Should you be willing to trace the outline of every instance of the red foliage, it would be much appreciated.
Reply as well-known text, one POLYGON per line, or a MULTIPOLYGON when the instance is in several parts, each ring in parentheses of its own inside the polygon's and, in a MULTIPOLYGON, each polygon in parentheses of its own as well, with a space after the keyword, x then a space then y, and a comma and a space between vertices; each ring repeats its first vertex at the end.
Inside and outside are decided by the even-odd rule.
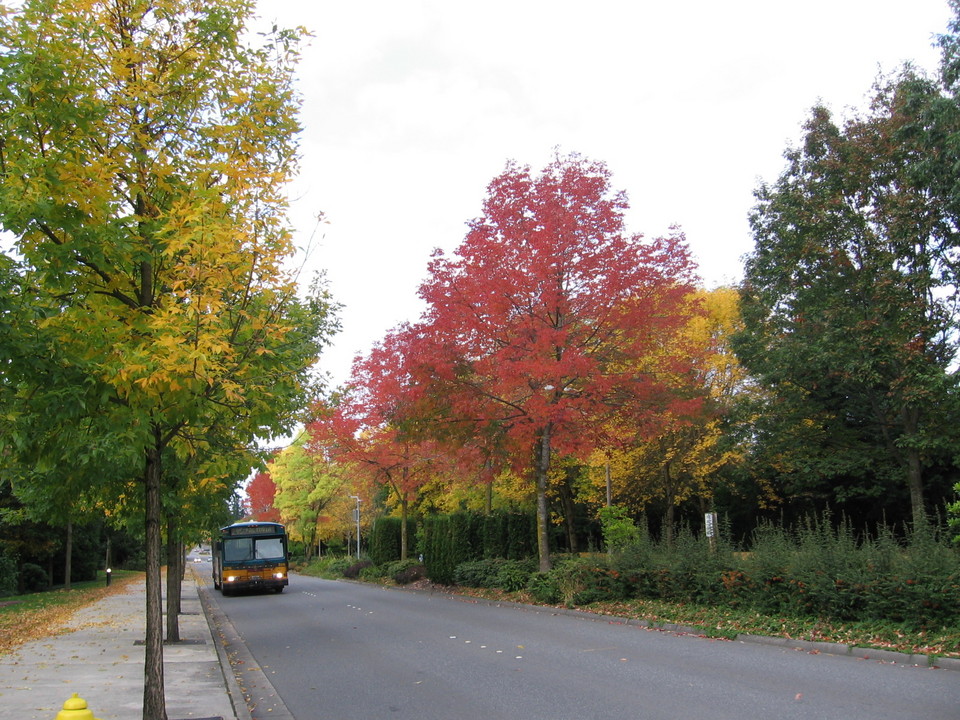
POLYGON ((252 520, 264 522, 280 522, 280 514, 273 504, 276 491, 276 486, 268 472, 260 472, 246 485, 246 496, 245 505, 249 515, 252 520))
POLYGON ((684 301, 693 288, 695 272, 682 233, 650 241, 624 232, 623 213, 628 206, 624 194, 611 191, 606 165, 574 157, 556 158, 538 177, 513 163, 490 184, 482 216, 472 222, 467 237, 451 259, 437 251, 419 295, 429 304, 424 323, 410 332, 416 339, 409 357, 417 387, 442 396, 449 417, 499 426, 517 449, 516 456, 526 463, 548 427, 551 446, 559 452, 580 454, 610 439, 602 437, 609 418, 619 417, 639 427, 682 400, 675 390, 675 379, 689 372, 691 354, 676 343, 677 332, 690 316, 684 301))
POLYGON ((431 460, 437 451, 433 442, 415 434, 414 429, 416 411, 410 404, 414 396, 409 389, 410 378, 404 371, 407 338, 403 332, 390 333, 365 356, 354 361, 350 383, 335 408, 322 413, 308 428, 311 439, 307 446, 308 452, 351 464, 369 483, 390 485, 401 501, 430 478, 431 460))
POLYGON ((355 363, 351 386, 334 414, 322 417, 310 430, 322 452, 338 455, 368 469, 375 480, 390 483, 402 498, 428 479, 438 463, 448 463, 450 446, 476 467, 496 468, 498 458, 509 457, 516 466, 528 466, 534 460, 540 533, 541 570, 548 568, 546 484, 552 452, 581 454, 613 440, 609 428, 627 425, 632 433, 652 431, 659 417, 690 409, 680 379, 692 375, 693 353, 680 342, 680 331, 688 321, 695 274, 682 233, 650 241, 624 232, 625 195, 611 191, 607 167, 573 156, 555 159, 539 176, 511 163, 490 185, 482 216, 471 223, 468 234, 452 259, 437 251, 430 265, 430 277, 419 289, 429 308, 420 323, 400 328, 355 363))

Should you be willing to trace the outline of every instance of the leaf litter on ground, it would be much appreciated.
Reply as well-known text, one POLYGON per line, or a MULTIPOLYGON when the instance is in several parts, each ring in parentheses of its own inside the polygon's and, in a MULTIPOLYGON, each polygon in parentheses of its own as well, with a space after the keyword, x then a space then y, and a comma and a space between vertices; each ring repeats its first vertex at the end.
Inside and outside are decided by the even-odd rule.
MULTIPOLYGON (((6 656, 25 643, 62 634, 67 628, 77 611, 109 596, 123 592, 130 583, 142 577, 135 573, 128 577, 114 578, 109 586, 90 587, 86 586, 68 590, 56 590, 31 596, 27 595, 5 600, 0 606, 0 657, 6 656)), ((109 618, 100 621, 85 623, 85 626, 109 625, 109 618)))

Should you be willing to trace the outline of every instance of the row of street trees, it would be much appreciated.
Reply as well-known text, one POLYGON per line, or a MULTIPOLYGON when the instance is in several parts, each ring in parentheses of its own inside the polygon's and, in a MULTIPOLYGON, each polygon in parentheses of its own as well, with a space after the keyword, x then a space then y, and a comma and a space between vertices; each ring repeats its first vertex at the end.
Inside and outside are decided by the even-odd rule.
MULTIPOLYGON (((666 412, 680 417, 702 401, 680 380, 694 373, 699 357, 682 332, 695 282, 694 270, 682 234, 648 241, 624 229, 625 194, 612 190, 606 166, 574 155, 555 158, 539 175, 512 163, 490 184, 482 215, 471 223, 467 237, 451 258, 437 251, 419 293, 429 306, 420 322, 398 328, 355 365, 352 383, 330 412, 311 425, 309 449, 320 462, 345 463, 392 490, 403 519, 416 489, 439 477, 479 478, 508 469, 531 482, 536 503, 540 568, 550 568, 548 491, 556 457, 579 456, 650 434, 666 412)), ((401 553, 408 552, 408 539, 403 536, 401 553)))
POLYGON ((93 513, 141 531, 145 538, 147 575, 144 719, 164 720, 160 568, 161 526, 166 517, 168 537, 192 538, 209 525, 241 479, 257 461, 256 438, 289 431, 312 396, 309 370, 336 325, 332 307, 321 284, 303 294, 284 264, 293 254, 283 189, 297 167, 298 101, 292 83, 300 34, 276 29, 254 47, 246 31, 254 3, 244 0, 198 3, 187 0, 29 0, 16 10, 4 6, 0 20, 0 224, 12 248, 0 261, 0 433, 4 483, 9 483, 28 512, 58 525, 93 513))
POLYGON ((512 163, 490 183, 481 213, 453 255, 435 254, 420 293, 428 308, 419 321, 396 328, 356 363, 348 386, 319 403, 308 371, 336 326, 335 310, 320 282, 303 292, 285 266, 293 251, 283 189, 297 167, 297 98, 292 84, 300 33, 275 29, 250 44, 251 0, 29 0, 0 14, 0 221, 11 250, 0 257, 0 480, 11 488, 24 513, 64 526, 91 513, 144 533, 148 573, 144 719, 164 720, 159 553, 165 517, 168 541, 198 533, 257 459, 256 438, 290 431, 307 407, 313 414, 302 441, 274 458, 271 468, 279 514, 310 548, 320 540, 318 518, 340 516, 350 494, 391 505, 399 513, 455 506, 480 487, 485 502, 527 503, 536 510, 540 569, 550 568, 551 528, 562 517, 570 550, 576 548, 576 514, 612 501, 639 513, 659 503, 668 538, 677 506, 743 514, 840 508, 859 521, 908 519, 918 525, 947 498, 957 477, 956 331, 960 14, 941 41, 945 58, 938 79, 908 69, 880 83, 871 109, 839 124, 817 107, 778 181, 761 187, 752 220, 756 242, 741 289, 701 290, 682 232, 650 240, 625 229, 626 196, 612 187, 607 166, 575 155, 557 156, 540 172, 512 163))
MULTIPOLYGON (((924 525, 952 499, 957 478, 957 300, 960 107, 960 18, 939 41, 944 53, 940 76, 931 78, 908 66, 877 83, 870 107, 839 123, 821 105, 812 110, 800 144, 786 152, 786 169, 775 182, 761 184, 751 219, 756 246, 746 261, 744 282, 736 289, 699 290, 682 234, 648 241, 624 229, 625 195, 611 189, 607 167, 574 155, 555 158, 539 175, 512 163, 489 185, 484 207, 453 256, 436 253, 420 292, 428 307, 419 322, 396 328, 356 363, 349 387, 317 412, 304 447, 324 476, 347 479, 325 487, 324 497, 362 492, 400 513, 462 505, 472 485, 492 489, 537 508, 540 569, 550 568, 548 530, 552 523, 567 522, 568 548, 576 550, 575 518, 612 501, 639 513, 653 509, 663 512, 662 531, 669 540, 676 522, 675 509, 724 511, 746 535, 763 513, 787 519, 832 509, 868 531, 881 523, 924 525)), ((315 528, 317 513, 292 500, 278 485, 278 501, 315 528)))

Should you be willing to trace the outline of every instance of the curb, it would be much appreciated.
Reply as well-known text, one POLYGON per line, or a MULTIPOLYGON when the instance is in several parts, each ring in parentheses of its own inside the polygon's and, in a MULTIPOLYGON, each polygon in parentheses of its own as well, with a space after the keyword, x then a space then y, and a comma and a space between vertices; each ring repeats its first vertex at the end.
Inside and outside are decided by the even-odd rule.
POLYGON ((956 671, 960 669, 960 659, 921 654, 910 654, 876 648, 869 648, 836 643, 742 634, 735 639, 740 642, 771 645, 814 653, 820 653, 854 658, 860 660, 872 660, 887 663, 956 671))
POLYGON ((234 674, 225 647, 222 625, 229 620, 218 610, 211 607, 211 600, 208 596, 206 589, 198 584, 198 596, 215 646, 227 692, 237 720, 252 720, 251 716, 242 692, 234 674))

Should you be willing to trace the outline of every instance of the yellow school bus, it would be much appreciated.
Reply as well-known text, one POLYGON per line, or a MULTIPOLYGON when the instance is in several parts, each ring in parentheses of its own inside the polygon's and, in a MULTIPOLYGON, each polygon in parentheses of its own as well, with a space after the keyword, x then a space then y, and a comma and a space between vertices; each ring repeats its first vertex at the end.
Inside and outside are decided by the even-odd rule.
POLYGON ((271 522, 240 522, 221 528, 219 537, 214 541, 213 562, 213 580, 215 588, 225 595, 244 589, 270 589, 280 594, 288 584, 288 559, 287 536, 283 525, 271 522))

